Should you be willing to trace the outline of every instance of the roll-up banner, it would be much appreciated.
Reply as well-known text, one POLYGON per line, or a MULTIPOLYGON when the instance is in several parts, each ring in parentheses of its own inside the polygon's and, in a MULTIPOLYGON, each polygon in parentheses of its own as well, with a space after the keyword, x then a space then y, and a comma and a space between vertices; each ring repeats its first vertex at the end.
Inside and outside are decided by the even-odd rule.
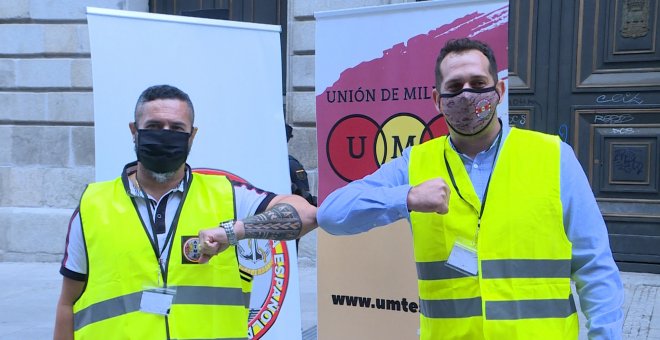
MULTIPOLYGON (((283 113, 281 67, 280 26, 266 25, 94 8, 87 8, 92 62, 95 132, 96 180, 108 180, 119 176, 124 165, 136 159, 128 123, 132 121, 135 103, 141 92, 151 85, 168 84, 178 87, 189 94, 195 109, 195 125, 199 128, 188 161, 192 168, 205 168, 205 172, 234 174, 257 187, 277 193, 290 193, 290 185, 283 113)), ((301 339, 300 303, 295 243, 245 240, 240 243, 238 252, 242 269, 255 275, 250 305, 250 320, 245 333, 252 339, 301 339)), ((199 315, 200 322, 204 322, 204 315, 199 315)))
MULTIPOLYGON (((447 40, 466 37, 485 41, 493 48, 498 62, 499 79, 508 80, 508 1, 476 1, 460 0, 411 3, 315 13, 316 23, 316 57, 315 76, 320 202, 334 190, 375 171, 382 164, 401 155, 403 149, 446 134, 448 130, 443 118, 435 110, 432 98, 436 57, 447 40)), ((341 339, 414 339, 418 337, 420 311, 409 221, 404 220, 354 236, 335 237, 320 231, 318 241, 318 334, 320 340, 341 339)), ((507 94, 498 108, 498 114, 504 123, 508 122, 507 94)))

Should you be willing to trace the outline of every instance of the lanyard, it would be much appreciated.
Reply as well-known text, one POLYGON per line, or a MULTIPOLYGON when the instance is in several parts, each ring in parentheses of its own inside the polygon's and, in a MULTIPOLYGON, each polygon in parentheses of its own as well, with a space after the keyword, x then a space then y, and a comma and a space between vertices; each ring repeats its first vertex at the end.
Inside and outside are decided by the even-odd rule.
MULTIPOLYGON (((473 243, 476 245, 478 235, 480 227, 481 221, 486 204, 487 196, 490 182, 498 154, 502 136, 502 127, 498 134, 495 154, 493 158, 491 169, 486 186, 483 197, 478 217, 478 221, 474 239, 473 243)), ((451 167, 448 162, 446 153, 447 147, 444 147, 444 161, 453 187, 461 199, 468 204, 472 206, 462 195, 456 183, 451 167)), ((449 136, 447 136, 447 140, 449 140, 449 136)))
MULTIPOLYGON (((176 228, 177 222, 181 212, 183 204, 182 204, 185 198, 185 193, 179 203, 174 217, 171 223, 169 230, 163 243, 162 249, 159 245, 157 233, 157 228, 154 221, 151 205, 151 201, 146 193, 142 188, 142 187, 137 180, 137 174, 136 177, 136 182, 138 183, 138 187, 142 195, 142 197, 145 201, 146 206, 149 217, 149 225, 151 226, 152 234, 152 246, 156 255, 158 259, 161 264, 161 256, 167 245, 171 243, 172 237, 176 228)), ((187 188, 187 182, 184 177, 184 188, 187 188)), ((163 202, 166 204, 168 202, 163 202)))

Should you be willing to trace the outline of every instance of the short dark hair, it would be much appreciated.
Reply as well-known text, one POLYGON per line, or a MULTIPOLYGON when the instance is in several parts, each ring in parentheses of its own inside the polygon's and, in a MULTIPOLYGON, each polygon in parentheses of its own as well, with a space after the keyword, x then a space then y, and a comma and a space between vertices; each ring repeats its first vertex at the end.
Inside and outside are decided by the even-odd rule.
POLYGON ((497 71, 498 72, 497 64, 494 53, 490 46, 483 42, 478 40, 472 40, 468 38, 462 38, 458 39, 452 39, 446 42, 443 48, 441 49, 436 61, 435 70, 435 76, 436 88, 439 92, 443 77, 440 67, 441 63, 448 54, 453 53, 463 53, 472 50, 476 50, 485 55, 489 62, 489 71, 495 83, 497 83, 498 79, 497 71))
POLYGON ((136 104, 134 114, 135 123, 137 124, 142 114, 142 107, 145 103, 160 99, 176 99, 185 102, 189 109, 191 120, 191 125, 194 125, 194 107, 187 93, 171 85, 154 85, 144 90, 139 97, 136 104))

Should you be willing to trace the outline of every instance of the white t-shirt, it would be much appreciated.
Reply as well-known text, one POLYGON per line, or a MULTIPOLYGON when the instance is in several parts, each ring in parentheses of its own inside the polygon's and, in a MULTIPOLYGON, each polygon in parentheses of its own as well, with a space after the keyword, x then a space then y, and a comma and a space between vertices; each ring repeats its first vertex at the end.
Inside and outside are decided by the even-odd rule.
MULTIPOLYGON (((168 244, 164 244, 167 235, 182 198, 185 185, 183 181, 178 187, 169 191, 158 201, 149 195, 149 205, 141 192, 129 179, 129 188, 127 192, 136 202, 140 216, 144 222, 153 241, 153 231, 149 223, 150 215, 147 209, 151 209, 152 223, 158 218, 163 218, 156 212, 162 212, 163 208, 158 205, 164 204, 164 215, 165 232, 157 234, 158 244, 161 256, 160 261, 162 265, 166 265, 172 236, 168 244)), ((80 281, 86 281, 87 267, 86 249, 82 235, 82 228, 78 207, 74 212, 70 221, 66 241, 65 250, 60 273, 69 278, 80 281)), ((236 214, 235 219, 242 219, 262 212, 276 194, 261 190, 250 185, 230 180, 234 188, 234 201, 236 214)), ((200 226, 201 229, 213 226, 200 226)), ((185 176, 190 176, 189 171, 185 176)))

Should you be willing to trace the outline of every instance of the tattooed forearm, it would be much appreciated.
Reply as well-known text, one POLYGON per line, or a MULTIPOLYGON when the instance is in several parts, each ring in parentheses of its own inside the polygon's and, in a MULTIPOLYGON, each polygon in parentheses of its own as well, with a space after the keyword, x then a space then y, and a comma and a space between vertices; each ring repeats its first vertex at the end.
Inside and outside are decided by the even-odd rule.
POLYGON ((243 219, 245 234, 245 238, 283 240, 292 240, 298 238, 302 229, 302 222, 298 213, 294 207, 286 203, 281 203, 273 206, 273 208, 260 214, 243 219))

